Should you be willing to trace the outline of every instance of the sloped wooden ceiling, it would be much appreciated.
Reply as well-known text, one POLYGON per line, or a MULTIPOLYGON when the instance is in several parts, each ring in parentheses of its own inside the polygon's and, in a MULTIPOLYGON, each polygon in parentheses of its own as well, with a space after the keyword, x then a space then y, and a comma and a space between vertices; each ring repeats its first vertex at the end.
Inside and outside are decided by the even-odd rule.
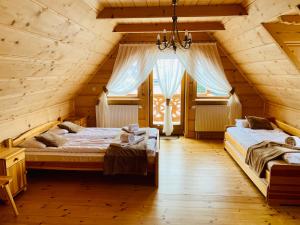
MULTIPOLYGON (((0 140, 20 133, 31 127, 66 114, 72 113, 74 96, 81 88, 97 71, 101 63, 123 36, 112 31, 117 21, 95 19, 103 7, 134 6, 151 6, 170 5, 170 0, 28 0, 0 0, 0 7, 0 113, 0 140)), ((197 0, 180 0, 178 5, 211 4, 225 4, 242 3, 248 11, 249 16, 226 18, 220 17, 194 18, 180 19, 180 21, 222 21, 227 29, 213 34, 251 81, 269 102, 267 109, 270 115, 280 115, 274 112, 282 108, 290 115, 299 115, 300 106, 297 102, 299 98, 299 89, 294 87, 288 95, 288 101, 278 100, 282 98, 284 91, 278 92, 280 82, 270 85, 266 80, 256 78, 270 76, 276 81, 276 75, 299 76, 298 72, 288 58, 260 23, 269 21, 290 10, 294 10, 298 0, 197 0)), ((134 21, 139 22, 171 21, 167 19, 142 19, 134 21)), ((288 122, 295 123, 288 115, 288 122)), ((128 19, 124 19, 120 22, 128 22, 128 19)))
POLYGON ((250 0, 248 1, 243 1, 243 5, 247 8, 249 16, 245 17, 237 17, 228 19, 225 23, 226 30, 221 32, 216 32, 214 35, 238 65, 244 72, 250 81, 259 91, 264 97, 267 102, 266 107, 267 114, 279 118, 299 127, 300 127, 300 86, 298 85, 300 81, 300 74, 295 65, 285 52, 281 49, 279 45, 272 37, 261 23, 267 23, 278 19, 282 14, 291 13, 300 13, 296 7, 300 0, 250 0))
POLYGON ((111 32, 114 26, 114 21, 101 21, 96 19, 98 3, 92 1, 74 0, 0 0, 0 7, 0 125, 0 140, 19 134, 24 131, 39 124, 56 119, 60 116, 65 116, 74 110, 72 99, 83 83, 94 73, 101 62, 120 39, 121 35, 111 32))

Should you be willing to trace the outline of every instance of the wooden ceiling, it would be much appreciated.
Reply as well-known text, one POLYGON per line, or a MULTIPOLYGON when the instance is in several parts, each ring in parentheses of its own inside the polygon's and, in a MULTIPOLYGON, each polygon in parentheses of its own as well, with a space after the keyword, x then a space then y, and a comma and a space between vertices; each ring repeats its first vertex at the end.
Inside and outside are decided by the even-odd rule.
MULTIPOLYGON (((11 120, 18 116, 73 99, 81 86, 87 82, 97 70, 102 62, 122 37, 122 34, 112 32, 117 23, 133 23, 132 19, 120 19, 116 20, 96 19, 100 11, 105 7, 146 7, 171 5, 169 0, 34 0, 0 0, 0 105, 0 121, 11 120)), ((299 72, 287 56, 261 24, 275 19, 289 11, 294 10, 300 0, 288 0, 282 1, 270 0, 179 0, 179 6, 200 5, 233 4, 242 4, 246 9, 249 15, 228 17, 219 16, 195 18, 179 18, 179 22, 205 22, 210 21, 223 23, 226 30, 215 31, 213 34, 264 97, 267 101, 300 110, 300 87, 295 87, 294 83, 287 82, 286 86, 282 88, 282 79, 293 77, 293 80, 299 82, 299 72), (290 87, 292 91, 284 91, 290 87), (272 78, 272 84, 268 81, 272 78)), ((135 23, 146 23, 171 22, 170 18, 133 19, 135 23)))

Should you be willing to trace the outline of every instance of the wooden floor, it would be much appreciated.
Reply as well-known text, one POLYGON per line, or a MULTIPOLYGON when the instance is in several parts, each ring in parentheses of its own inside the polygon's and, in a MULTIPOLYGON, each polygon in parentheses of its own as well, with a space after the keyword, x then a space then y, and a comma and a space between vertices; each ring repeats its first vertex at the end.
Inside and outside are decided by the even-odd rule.
POLYGON ((25 224, 33 225, 38 224, 68 225, 109 224, 127 225, 142 224, 147 225, 164 224, 187 225, 220 224, 249 224, 253 225, 268 224, 300 224, 300 207, 281 207, 271 208, 266 205, 262 196, 224 150, 222 142, 218 141, 197 141, 183 138, 179 140, 161 141, 160 164, 160 186, 158 190, 148 185, 133 183, 125 178, 121 181, 111 180, 95 173, 36 172, 28 174, 29 182, 28 190, 15 199, 21 215, 15 219, 10 208, 0 203, 0 225, 25 224))

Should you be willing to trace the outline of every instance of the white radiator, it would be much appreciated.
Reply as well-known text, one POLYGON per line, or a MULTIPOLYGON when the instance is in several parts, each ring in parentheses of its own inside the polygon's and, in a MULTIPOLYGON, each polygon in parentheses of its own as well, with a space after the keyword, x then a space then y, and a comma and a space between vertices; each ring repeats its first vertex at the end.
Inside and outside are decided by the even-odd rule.
POLYGON ((229 124, 228 113, 229 113, 229 109, 227 105, 197 105, 196 107, 195 126, 195 130, 196 132, 205 131, 216 131, 220 132, 221 131, 225 131, 225 127, 229 124))
POLYGON ((126 126, 126 125, 134 123, 138 123, 138 110, 139 106, 137 105, 109 105, 110 119, 110 127, 116 127, 114 128, 121 127, 126 126))

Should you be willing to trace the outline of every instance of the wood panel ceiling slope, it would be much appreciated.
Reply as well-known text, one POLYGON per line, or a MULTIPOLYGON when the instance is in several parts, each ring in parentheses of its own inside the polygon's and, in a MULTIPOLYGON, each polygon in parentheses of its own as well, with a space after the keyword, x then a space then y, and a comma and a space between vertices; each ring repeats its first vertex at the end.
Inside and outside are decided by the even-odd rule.
POLYGON ((120 39, 122 35, 111 32, 114 26, 114 21, 102 21, 96 20, 97 10, 91 1, 75 0, 0 0, 0 127, 0 140, 20 133, 28 128, 69 113, 73 110, 73 99, 75 94, 80 88, 95 72, 101 62, 120 39))
MULTIPOLYGON (((0 101, 1 106, 0 113, 1 130, 13 121, 22 121, 26 120, 18 132, 36 124, 71 111, 72 100, 78 91, 97 71, 100 65, 121 38, 121 34, 112 32, 117 23, 131 23, 133 19, 107 20, 95 19, 99 13, 104 7, 161 6, 170 5, 170 0, 149 0, 145 1, 135 0, 1 0, 0 5, 0 101), (46 116, 36 121, 35 113, 46 112, 46 116)), ((225 25, 226 31, 216 31, 214 35, 230 55, 245 72, 248 77, 263 94, 264 87, 274 87, 264 83, 262 78, 258 84, 252 78, 258 75, 264 76, 271 75, 300 75, 293 65, 262 26, 261 22, 267 22, 294 8, 298 1, 294 0, 246 0, 180 0, 178 5, 183 6, 194 5, 243 4, 249 15, 238 17, 225 17, 221 16, 180 18, 180 22, 220 22, 225 25)), ((270 96, 265 94, 266 100, 299 109, 299 104, 293 99, 286 103, 278 102, 280 95, 274 90, 270 96)), ((134 19, 135 23, 164 22, 171 22, 170 18, 134 19)), ((6 136, 14 132, 10 131, 6 136)), ((1 140, 3 135, 0 132, 1 140)))
POLYGON ((268 103, 266 109, 268 114, 279 118, 300 128, 300 74, 295 65, 285 52, 281 48, 268 32, 262 24, 275 21, 283 14, 298 14, 297 4, 299 4, 299 0, 251 0, 242 2, 247 9, 248 13, 248 17, 233 17, 228 19, 225 23, 226 30, 221 32, 217 31, 213 34, 243 71, 250 81, 259 91, 268 103))

